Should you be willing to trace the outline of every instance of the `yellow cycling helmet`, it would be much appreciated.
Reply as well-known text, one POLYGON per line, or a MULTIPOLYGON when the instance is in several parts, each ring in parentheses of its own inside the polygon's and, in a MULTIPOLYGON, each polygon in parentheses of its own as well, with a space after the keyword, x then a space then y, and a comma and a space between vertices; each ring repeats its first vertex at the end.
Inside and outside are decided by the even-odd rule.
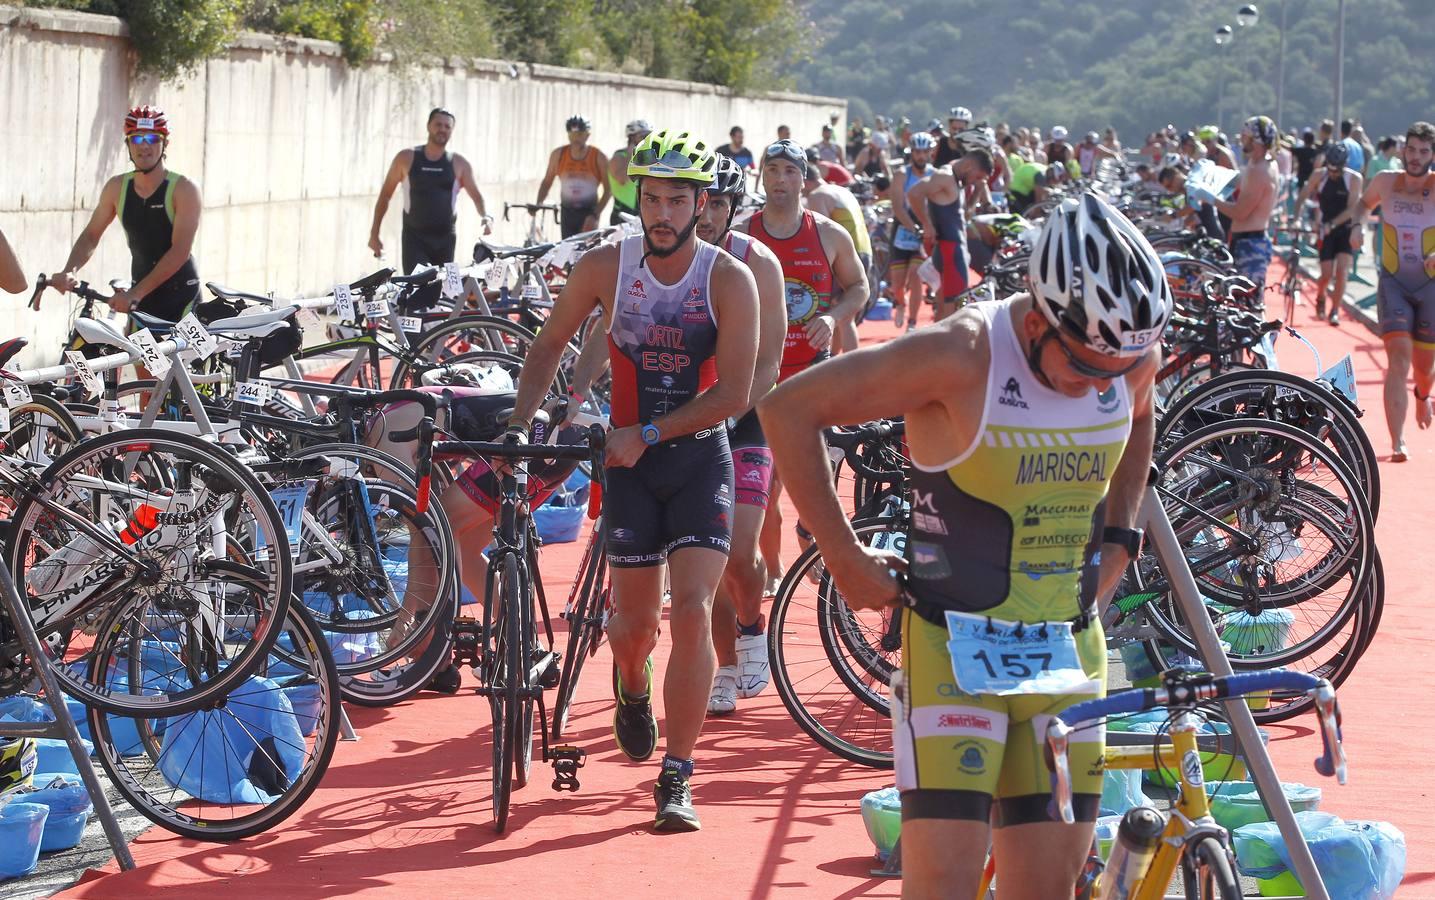
POLYGON ((1217 126, 1213 125, 1206 125, 1198 128, 1196 134, 1197 140, 1206 141, 1216 139, 1219 134, 1219 130, 1217 126))
POLYGON ((37 764, 37 744, 32 738, 0 739, 0 799, 23 787, 31 785, 37 764))
POLYGON ((649 135, 634 148, 627 167, 627 176, 681 179, 708 186, 715 181, 718 167, 716 155, 705 143, 686 131, 674 132, 663 130, 649 135))

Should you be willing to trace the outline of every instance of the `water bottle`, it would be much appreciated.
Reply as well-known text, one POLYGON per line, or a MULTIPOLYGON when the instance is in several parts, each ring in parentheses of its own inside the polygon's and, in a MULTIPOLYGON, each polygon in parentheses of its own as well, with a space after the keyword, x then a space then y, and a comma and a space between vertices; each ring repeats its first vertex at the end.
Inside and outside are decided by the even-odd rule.
POLYGON ((1127 900, 1149 868, 1165 825, 1162 815, 1154 808, 1142 806, 1128 810, 1121 820, 1106 868, 1097 888, 1097 900, 1127 900))

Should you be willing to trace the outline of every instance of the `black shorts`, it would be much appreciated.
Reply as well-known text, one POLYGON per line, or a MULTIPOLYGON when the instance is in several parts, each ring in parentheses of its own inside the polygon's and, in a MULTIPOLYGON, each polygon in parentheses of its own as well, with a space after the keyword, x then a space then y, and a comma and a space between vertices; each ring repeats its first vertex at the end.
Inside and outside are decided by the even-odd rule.
POLYGON ((615 567, 646 567, 662 564, 672 551, 685 547, 701 547, 730 553, 732 511, 735 502, 734 471, 725 428, 719 427, 647 448, 632 468, 608 467, 603 502, 609 564, 615 567))
POLYGON ((1351 238, 1352 232, 1351 225, 1347 224, 1338 227, 1328 232, 1321 241, 1318 253, 1318 261, 1323 262, 1332 261, 1340 254, 1352 255, 1351 238))
POLYGON ((902 249, 893 244, 890 250, 889 261, 889 266, 904 265, 914 262, 919 263, 927 258, 927 254, 924 248, 920 247, 910 250, 902 249))
POLYGON ((560 229, 562 238, 568 238, 583 231, 585 223, 588 217, 596 213, 595 203, 578 206, 573 206, 566 204, 562 204, 560 210, 560 229))
POLYGON ((141 312, 159 319, 176 322, 183 318, 193 304, 201 298, 200 281, 193 260, 185 262, 177 272, 139 302, 136 307, 141 312))
POLYGON ((399 274, 410 274, 417 265, 440 265, 454 261, 456 245, 456 231, 434 233, 417 231, 405 227, 401 233, 401 251, 403 271, 399 274))

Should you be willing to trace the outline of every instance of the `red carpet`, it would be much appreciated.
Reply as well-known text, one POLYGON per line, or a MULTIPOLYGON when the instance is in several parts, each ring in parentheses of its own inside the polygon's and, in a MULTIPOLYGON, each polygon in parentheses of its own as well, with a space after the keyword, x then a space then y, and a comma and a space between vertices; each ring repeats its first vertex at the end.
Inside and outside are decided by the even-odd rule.
MULTIPOLYGON (((533 784, 515 793, 508 834, 496 836, 491 828, 487 705, 470 693, 452 697, 428 695, 389 710, 350 710, 361 741, 340 744, 326 779, 304 809, 279 830, 229 847, 199 844, 153 829, 132 846, 140 868, 126 874, 94 873, 62 897, 215 896, 234 888, 262 897, 504 897, 525 894, 638 898, 895 897, 899 886, 867 875, 875 860, 858 814, 861 795, 889 782, 889 774, 852 766, 818 749, 794 725, 774 693, 742 704, 736 717, 709 720, 699 745, 694 793, 705 827, 696 835, 660 836, 648 833, 656 764, 630 764, 613 746, 606 649, 586 668, 571 722, 574 742, 590 751, 578 794, 554 792, 549 769, 535 763, 533 784)), ((1341 694, 1352 780, 1344 789, 1314 774, 1311 765, 1319 744, 1306 721, 1271 728, 1273 754, 1284 779, 1319 785, 1325 790, 1324 808, 1346 817, 1391 820, 1407 835, 1409 862, 1404 897, 1435 897, 1435 824, 1423 816, 1431 794, 1416 710, 1435 708, 1415 676, 1433 648, 1422 627, 1423 535, 1435 533, 1435 512, 1427 499, 1435 486, 1435 439, 1424 433, 1411 434, 1412 461, 1390 465, 1380 402, 1382 347, 1366 330, 1348 321, 1341 329, 1313 324, 1309 330, 1327 365, 1353 352, 1367 427, 1383 457, 1384 503, 1378 531, 1389 583, 1382 632, 1341 694)), ((556 605, 566 596, 583 545, 566 543, 544 550, 544 572, 556 605)), ((1291 371, 1311 375, 1305 349, 1282 340, 1282 362, 1291 371)), ((864 341, 884 340, 895 332, 888 322, 864 325, 864 341)), ((660 673, 668 655, 666 639, 657 651, 660 673)))

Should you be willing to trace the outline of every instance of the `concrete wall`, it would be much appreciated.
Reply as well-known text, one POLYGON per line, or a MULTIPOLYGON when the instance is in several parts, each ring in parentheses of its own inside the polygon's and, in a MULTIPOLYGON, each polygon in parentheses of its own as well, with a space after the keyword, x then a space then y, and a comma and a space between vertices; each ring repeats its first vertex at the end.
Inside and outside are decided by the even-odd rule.
MULTIPOLYGON (((106 179, 130 168, 122 143, 122 115, 132 104, 155 103, 166 109, 173 133, 167 165, 197 181, 205 202, 195 255, 202 278, 249 290, 313 294, 366 273, 376 264, 366 245, 375 195, 394 152, 424 142, 426 112, 439 104, 456 112, 456 130, 449 146, 473 162, 490 213, 500 214, 503 202, 532 202, 552 148, 565 141, 563 120, 578 112, 594 121, 593 143, 607 152, 624 145, 625 122, 642 116, 660 127, 684 126, 722 144, 730 124, 742 124, 752 145, 766 143, 782 123, 803 143, 815 142, 830 113, 846 111, 842 100, 782 93, 740 97, 715 86, 486 60, 454 59, 428 67, 399 70, 384 60, 351 69, 332 43, 249 34, 182 84, 160 84, 135 77, 124 25, 111 17, 0 6, 0 108, 9 133, 8 163, 0 170, 0 224, 29 273, 58 271, 91 212, 106 179)), ((49 291, 42 314, 24 311, 25 298, 0 293, 0 313, 14 318, 9 334, 29 334, 36 342, 28 360, 53 359, 68 325, 63 298, 49 291)), ((117 222, 80 276, 97 284, 128 275, 129 257, 117 222)), ((383 230, 388 259, 397 264, 401 199, 396 196, 383 230)), ((463 198, 458 226, 460 251, 480 235, 477 213, 463 198)), ((494 232, 501 239, 521 241, 525 227, 518 216, 494 232)))

